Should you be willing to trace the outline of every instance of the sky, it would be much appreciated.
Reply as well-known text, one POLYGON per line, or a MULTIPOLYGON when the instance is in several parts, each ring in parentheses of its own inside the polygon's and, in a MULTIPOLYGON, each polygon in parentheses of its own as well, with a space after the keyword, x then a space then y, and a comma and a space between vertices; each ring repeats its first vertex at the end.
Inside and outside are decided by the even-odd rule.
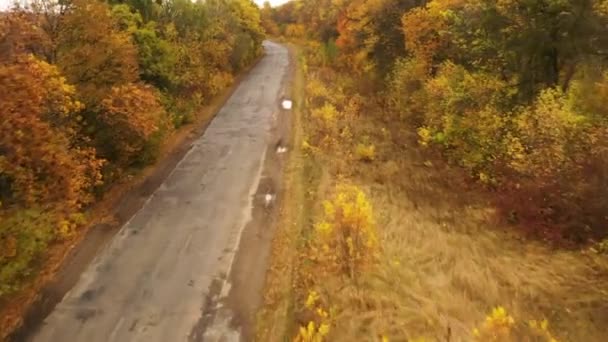
MULTIPOLYGON (((0 9, 6 9, 12 7, 12 6, 15 2, 15 0, 0 0, 0 9)), ((17 0, 18 2, 22 3, 26 3, 29 1, 25 0, 17 0)))
MULTIPOLYGON (((4 9, 9 7, 13 2, 13 0, 0 0, 0 9, 4 9)), ((288 1, 289 0, 269 0, 272 5, 274 6, 282 4, 288 1)), ((266 0, 255 0, 255 2, 259 4, 261 6, 264 2, 266 0)))
POLYGON ((13 3, 13 1, 11 0, 0 0, 0 9, 5 9, 9 7, 9 5, 13 3))

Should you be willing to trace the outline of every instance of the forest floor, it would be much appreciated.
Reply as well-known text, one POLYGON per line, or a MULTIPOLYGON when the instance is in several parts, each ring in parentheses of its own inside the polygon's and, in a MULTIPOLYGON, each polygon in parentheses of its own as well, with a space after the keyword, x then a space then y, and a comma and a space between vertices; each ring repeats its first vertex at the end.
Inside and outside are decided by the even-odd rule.
POLYGON ((62 241, 51 246, 30 281, 22 290, 11 296, 0 301, 0 342, 11 337, 16 340, 23 334, 27 333, 27 327, 49 314, 53 308, 66 292, 74 286, 80 275, 101 249, 106 246, 119 230, 144 204, 149 197, 167 177, 189 150, 193 142, 202 135, 217 113, 231 96, 244 78, 257 63, 255 62, 235 79, 233 85, 211 100, 209 104, 200 109, 191 122, 177 130, 164 141, 157 162, 136 173, 127 176, 111 186, 99 201, 87 211, 87 223, 77 233, 62 241))
POLYGON ((320 203, 335 183, 353 183, 365 191, 373 206, 382 253, 377 265, 363 274, 356 285, 339 276, 327 277, 315 283, 315 290, 329 298, 331 328, 328 341, 377 341, 385 337, 391 341, 404 341, 420 338, 431 341, 470 341, 473 337, 473 329, 480 326, 492 309, 501 306, 519 323, 546 319, 553 334, 559 341, 605 341, 608 334, 608 259, 584 249, 564 249, 524 237, 516 227, 497 218, 492 194, 470 183, 464 174, 420 146, 412 129, 392 124, 374 114, 364 114, 352 126, 354 136, 367 136, 377 149, 375 161, 343 165, 339 159, 315 159, 302 150, 301 138, 309 135, 304 100, 305 70, 299 70, 294 87, 296 103, 296 145, 287 176, 288 198, 283 202, 282 219, 274 241, 272 264, 267 282, 265 304, 258 321, 258 341, 278 341, 288 339, 310 321, 303 304, 311 288, 302 288, 306 266, 306 240, 321 209, 320 203))

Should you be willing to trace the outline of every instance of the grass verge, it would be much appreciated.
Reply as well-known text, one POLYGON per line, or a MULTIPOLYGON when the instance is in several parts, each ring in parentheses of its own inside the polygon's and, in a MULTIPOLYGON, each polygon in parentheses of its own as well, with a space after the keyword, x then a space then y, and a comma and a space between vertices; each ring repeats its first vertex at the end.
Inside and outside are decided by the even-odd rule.
POLYGON ((302 119, 305 108, 304 86, 305 82, 305 73, 301 59, 303 57, 299 48, 293 45, 289 45, 291 64, 295 71, 295 75, 291 90, 291 96, 294 101, 291 144, 292 148, 286 167, 284 184, 285 184, 277 227, 272 245, 271 260, 267 275, 263 303, 257 317, 256 336, 256 341, 289 341, 293 332, 296 328, 294 317, 295 275, 299 258, 298 254, 302 247, 304 228, 311 224, 311 218, 317 202, 318 190, 322 174, 321 167, 311 156, 303 151, 302 144, 306 128, 306 122, 302 119))

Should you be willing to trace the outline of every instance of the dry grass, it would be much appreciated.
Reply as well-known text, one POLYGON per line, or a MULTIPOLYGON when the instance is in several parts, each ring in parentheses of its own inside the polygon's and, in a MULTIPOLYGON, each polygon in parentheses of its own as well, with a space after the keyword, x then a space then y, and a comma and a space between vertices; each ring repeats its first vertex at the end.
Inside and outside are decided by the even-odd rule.
MULTIPOLYGON (((607 268, 577 252, 553 251, 536 243, 519 241, 487 225, 487 210, 472 208, 454 213, 457 217, 450 223, 439 223, 434 212, 426 208, 412 209, 405 200, 401 203, 395 203, 378 192, 373 198, 376 208, 383 208, 382 226, 385 258, 376 272, 371 274, 362 299, 377 308, 373 318, 369 322, 370 330, 389 333, 395 340, 403 340, 408 337, 424 336, 436 339, 446 336, 449 326, 454 341, 469 339, 471 331, 493 307, 503 305, 514 317, 526 320, 548 318, 557 336, 570 341, 601 341, 605 339, 608 325, 608 280, 599 271, 607 268)), ((363 326, 368 312, 352 312, 352 317, 344 317, 349 326, 344 331, 363 326)))
MULTIPOLYGON (((484 194, 474 189, 468 190, 457 173, 438 162, 429 165, 412 139, 393 133, 401 138, 392 140, 376 134, 375 141, 381 141, 377 163, 359 163, 355 172, 348 177, 367 188, 374 206, 382 241, 383 255, 377 267, 369 272, 357 288, 337 278, 324 280, 320 286, 325 293, 332 293, 332 305, 338 308, 330 341, 377 341, 380 336, 389 336, 391 341, 404 341, 421 337, 431 340, 469 341, 473 330, 495 306, 504 306, 512 316, 523 324, 532 319, 548 319, 555 336, 563 341, 605 341, 608 334, 608 262, 606 258, 578 251, 557 250, 538 242, 524 240, 509 227, 497 222, 484 194)), ((360 127, 368 134, 380 131, 381 122, 360 122, 360 127)))

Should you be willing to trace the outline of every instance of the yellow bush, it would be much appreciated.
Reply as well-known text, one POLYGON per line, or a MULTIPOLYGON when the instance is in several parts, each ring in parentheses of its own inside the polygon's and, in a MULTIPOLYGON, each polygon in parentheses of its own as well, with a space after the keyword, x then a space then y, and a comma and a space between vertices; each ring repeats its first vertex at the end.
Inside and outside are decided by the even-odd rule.
POLYGON ((417 130, 417 131, 419 138, 419 142, 422 146, 426 147, 431 143, 433 139, 433 135, 430 129, 426 127, 422 127, 417 130))
POLYGON ((569 170, 575 167, 576 161, 572 157, 574 148, 581 143, 580 139, 584 139, 581 128, 586 118, 574 112, 567 102, 567 97, 558 89, 547 89, 540 94, 533 106, 526 107, 519 114, 515 120, 515 125, 518 133, 514 143, 523 145, 516 148, 516 152, 512 156, 511 165, 518 171, 528 176, 552 178, 561 170, 569 170))
POLYGON ((552 334, 549 330, 549 324, 547 319, 540 321, 533 320, 529 322, 529 327, 533 336, 538 337, 548 342, 557 342, 557 340, 552 334))
POLYGON ((313 143, 318 146, 323 147, 326 149, 330 149, 337 144, 337 139, 340 137, 339 132, 339 120, 341 115, 334 105, 327 103, 322 107, 318 108, 312 110, 311 115, 313 122, 313 132, 315 136, 313 140, 313 143))
POLYGON ((315 247, 313 251, 317 253, 313 258, 319 259, 324 265, 345 273, 354 279, 359 271, 366 265, 370 264, 374 259, 378 245, 372 208, 364 193, 358 187, 350 185, 339 185, 333 198, 323 203, 324 211, 324 219, 315 226, 315 247))
POLYGON ((425 83, 424 90, 427 101, 423 127, 418 130, 418 134, 423 145, 435 144, 445 149, 449 158, 456 163, 477 175, 482 174, 492 178, 497 161, 502 160, 506 154, 507 135, 509 127, 509 113, 505 113, 500 110, 502 103, 508 99, 507 87, 505 83, 492 75, 484 73, 471 73, 461 66, 446 62, 440 69, 436 77, 429 80, 425 83))
POLYGON ((474 337, 479 341, 508 341, 511 336, 515 321, 506 311, 503 307, 498 307, 492 310, 491 314, 487 316, 485 322, 480 327, 473 330, 474 337))
POLYGON ((309 292, 305 305, 306 309, 310 311, 315 316, 315 320, 310 320, 306 326, 301 326, 293 342, 323 342, 328 334, 329 334, 331 325, 329 312, 323 306, 318 292, 313 290, 309 292))
POLYGON ((360 160, 369 162, 375 160, 375 153, 376 155, 375 145, 371 144, 372 145, 358 144, 355 152, 357 156, 360 160))
POLYGON ((329 90, 323 82, 317 78, 312 77, 307 81, 306 88, 306 92, 308 101, 314 106, 318 106, 327 101, 331 101, 331 94, 329 90))
POLYGON ((330 327, 326 324, 322 324, 318 326, 312 321, 305 327, 300 327, 299 333, 294 340, 294 342, 320 342, 325 341, 325 337, 329 332, 330 327))
POLYGON ((558 342, 549 330, 549 323, 546 319, 541 321, 532 320, 525 324, 518 324, 513 317, 508 314, 504 307, 499 306, 493 310, 486 318, 484 322, 477 328, 473 329, 473 335, 476 341, 491 342, 496 342, 503 341, 507 342, 526 341, 535 341, 558 342))
POLYGON ((328 130, 332 130, 336 125, 339 115, 339 113, 335 106, 327 102, 325 105, 319 108, 313 110, 311 114, 312 118, 318 122, 320 126, 328 130))

